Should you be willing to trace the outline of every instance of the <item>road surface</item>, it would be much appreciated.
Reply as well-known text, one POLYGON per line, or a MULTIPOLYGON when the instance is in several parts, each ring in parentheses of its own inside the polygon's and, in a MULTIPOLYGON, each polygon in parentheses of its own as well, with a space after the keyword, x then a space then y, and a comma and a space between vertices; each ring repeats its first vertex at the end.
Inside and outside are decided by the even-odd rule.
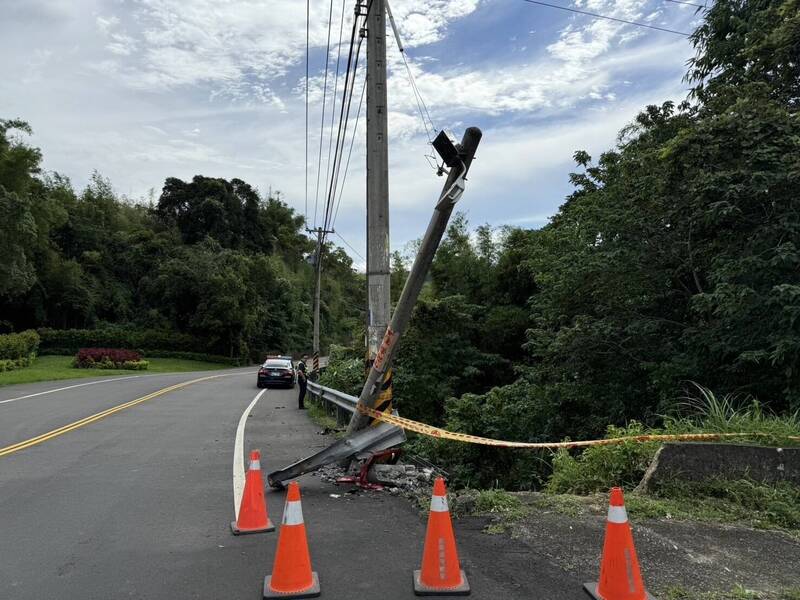
MULTIPOLYGON (((257 400, 248 418, 242 416, 257 394, 253 368, 226 371, 33 384, 0 388, 0 598, 11 600, 151 598, 259 599, 263 578, 271 569, 277 533, 233 537, 228 527, 234 512, 234 450, 237 428, 243 431, 241 450, 261 448, 263 469, 269 472, 330 443, 297 407, 295 390, 268 390, 257 400), (154 392, 201 378, 206 379, 151 397, 154 392), (123 409, 113 408, 140 400, 123 409)), ((406 499, 376 492, 348 494, 310 474, 300 479, 313 566, 319 573, 324 599, 412 599, 411 574, 421 560, 425 522, 406 499)), ((507 538, 482 534, 477 520, 456 521, 459 550, 476 599, 583 600, 580 583, 595 574, 567 572, 541 554, 523 553, 510 563, 498 564, 498 553, 514 555, 507 538)), ((267 499, 271 519, 280 523, 284 492, 268 490, 267 499)))

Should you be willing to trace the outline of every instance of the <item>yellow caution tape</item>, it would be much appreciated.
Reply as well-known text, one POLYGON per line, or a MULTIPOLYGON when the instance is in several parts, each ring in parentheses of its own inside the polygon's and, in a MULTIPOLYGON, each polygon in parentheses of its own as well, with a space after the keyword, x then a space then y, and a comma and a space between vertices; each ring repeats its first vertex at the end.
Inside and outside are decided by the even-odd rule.
MULTIPOLYGON (((377 420, 395 425, 404 429, 439 439, 447 439, 469 443, 508 448, 543 449, 575 448, 592 446, 613 445, 628 442, 693 441, 704 441, 743 437, 767 437, 772 435, 760 432, 720 433, 655 434, 631 436, 594 440, 552 442, 522 442, 506 441, 450 431, 391 414, 385 413, 368 407, 358 406, 359 411, 377 420)), ((800 436, 786 436, 786 438, 795 442, 800 442, 800 436)))

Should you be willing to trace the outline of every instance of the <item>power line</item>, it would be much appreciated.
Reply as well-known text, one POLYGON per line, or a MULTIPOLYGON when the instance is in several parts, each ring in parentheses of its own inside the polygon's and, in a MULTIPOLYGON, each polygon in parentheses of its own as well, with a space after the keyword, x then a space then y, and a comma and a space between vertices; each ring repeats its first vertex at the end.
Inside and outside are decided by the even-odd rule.
POLYGON ((335 225, 341 203, 347 176, 349 170, 349 166, 354 144, 355 137, 358 130, 358 125, 366 87, 366 77, 363 83, 353 131, 343 176, 335 211, 331 226, 335 225))
POLYGON ((307 228, 308 223, 308 160, 309 110, 309 60, 310 38, 310 0, 306 0, 306 60, 305 65, 306 69, 305 84, 305 208, 304 213, 307 228))
POLYGON ((417 85, 412 71, 408 62, 406 53, 392 12, 388 0, 385 3, 387 13, 397 46, 405 66, 415 99, 417 106, 429 143, 433 140, 428 127, 429 122, 432 130, 436 132, 436 128, 431 118, 428 110, 421 93, 417 85))
POLYGON ((335 234, 341 239, 344 244, 360 258, 364 261, 366 262, 366 259, 347 241, 338 231, 334 231, 335 234))
POLYGON ((358 68, 358 64, 361 45, 363 38, 359 38, 358 45, 356 49, 352 78, 350 82, 346 113, 343 106, 344 118, 344 127, 340 130, 341 138, 341 147, 339 143, 340 139, 337 134, 337 159, 335 175, 332 180, 331 187, 329 191, 331 207, 331 213, 330 217, 333 217, 333 204, 335 200, 335 192, 338 186, 338 181, 341 170, 341 163, 344 146, 346 142, 346 136, 352 99, 358 68))
POLYGON ((689 33, 682 32, 674 30, 632 21, 617 18, 581 10, 548 3, 537 0, 522 0, 525 2, 548 7, 589 16, 596 18, 604 19, 631 25, 647 28, 669 33, 680 35, 686 37, 690 37, 689 33))
POLYGON ((338 79, 339 75, 341 58, 342 36, 345 17, 345 4, 346 0, 342 0, 342 4, 339 36, 337 50, 336 73, 335 71, 333 98, 334 100, 330 123, 328 152, 326 168, 326 183, 332 177, 331 172, 331 153, 333 141, 333 131, 335 122, 336 110, 336 96, 338 89, 338 79))
POLYGON ((680 4, 692 6, 700 8, 707 8, 707 6, 681 0, 666 0, 664 1, 680 4))
POLYGON ((325 60, 325 70, 323 90, 323 97, 322 112, 320 128, 320 137, 318 157, 317 178, 315 197, 314 226, 316 229, 317 221, 317 212, 319 189, 319 183, 321 171, 321 163, 323 140, 325 117, 326 101, 327 83, 330 59, 330 39, 332 19, 333 4, 333 0, 330 0, 328 27, 325 60))
MULTIPOLYGON (((363 37, 359 35, 359 40, 355 52, 355 61, 354 56, 355 37, 358 29, 358 17, 362 15, 357 14, 353 23, 347 65, 345 71, 345 82, 343 88, 341 110, 339 120, 339 125, 334 153, 333 168, 330 183, 328 187, 328 196, 325 209, 325 229, 331 229, 335 196, 341 164, 342 153, 344 145, 352 100, 353 91, 363 37)), ((371 1, 367 8, 368 13, 371 6, 371 1)))

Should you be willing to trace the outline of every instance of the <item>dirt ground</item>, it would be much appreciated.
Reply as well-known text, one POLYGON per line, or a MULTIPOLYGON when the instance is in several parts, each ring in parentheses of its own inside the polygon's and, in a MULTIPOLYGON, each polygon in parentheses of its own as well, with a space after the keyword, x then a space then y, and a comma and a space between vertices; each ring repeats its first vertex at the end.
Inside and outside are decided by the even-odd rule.
MULTIPOLYGON (((667 519, 638 519, 630 514, 637 552, 647 590, 660 600, 675 598, 747 598, 792 600, 800 597, 800 537, 785 532, 753 529, 745 526, 667 519)), ((496 515, 459 517, 457 527, 464 544, 484 546, 484 551, 496 556, 497 569, 508 577, 517 579, 524 588, 538 575, 531 565, 548 563, 574 575, 579 579, 595 580, 599 569, 605 522, 605 510, 599 503, 578 514, 565 514, 561 511, 536 508, 529 514, 510 523, 506 533, 488 534, 500 519, 496 515)))

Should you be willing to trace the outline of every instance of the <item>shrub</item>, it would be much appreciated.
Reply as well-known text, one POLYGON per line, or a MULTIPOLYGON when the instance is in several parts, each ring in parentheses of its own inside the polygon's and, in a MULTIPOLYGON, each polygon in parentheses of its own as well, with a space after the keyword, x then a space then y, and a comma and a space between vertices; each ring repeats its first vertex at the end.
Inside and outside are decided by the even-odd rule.
MULTIPOLYGON (((631 489, 638 484, 643 476, 660 444, 656 442, 650 443, 641 443, 633 441, 611 446, 591 446, 576 456, 563 449, 556 453, 553 459, 553 472, 547 484, 547 490, 554 493, 566 493, 585 494, 605 490, 615 486, 631 489)), ((609 426, 606 437, 619 437, 643 435, 647 433, 640 423, 633 421, 625 428, 609 426)))
POLYGON ((148 363, 142 360, 141 354, 132 350, 109 348, 82 348, 77 353, 74 364, 75 368, 125 368, 138 370, 147 368, 148 363))
POLYGON ((114 348, 195 352, 199 349, 206 350, 206 344, 201 340, 193 336, 168 330, 141 330, 118 327, 108 327, 99 329, 75 329, 59 330, 44 328, 38 330, 41 340, 42 349, 52 353, 56 349, 62 352, 66 350, 68 354, 73 354, 81 348, 91 347, 114 348))
POLYGON ((6 371, 28 366, 32 363, 36 356, 40 341, 40 337, 35 330, 27 330, 22 332, 0 335, 0 372, 6 371))
POLYGON ((146 370, 149 366, 149 362, 145 360, 140 360, 136 361, 127 361, 123 362, 119 368, 123 369, 132 370, 146 370))
POLYGON ((0 359, 13 360, 18 360, 36 354, 40 343, 40 337, 35 330, 27 330, 22 332, 0 335, 0 359))

